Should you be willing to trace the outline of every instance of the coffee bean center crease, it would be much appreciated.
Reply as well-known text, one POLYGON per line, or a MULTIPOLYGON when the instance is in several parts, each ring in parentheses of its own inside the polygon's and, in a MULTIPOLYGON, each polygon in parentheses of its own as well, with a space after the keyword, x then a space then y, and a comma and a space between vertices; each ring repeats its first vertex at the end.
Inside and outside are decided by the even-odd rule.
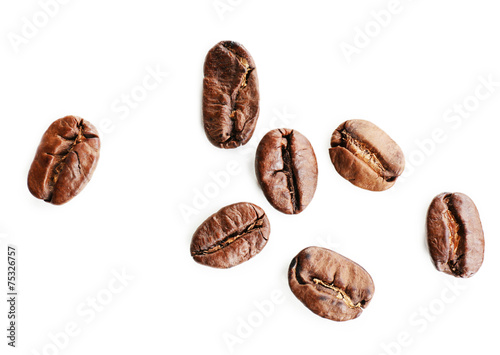
POLYGON ((59 135, 59 137, 65 140, 72 141, 72 143, 63 153, 58 154, 45 153, 52 156, 58 157, 59 161, 53 170, 53 174, 50 180, 50 194, 45 201, 50 202, 52 199, 54 188, 58 180, 61 173, 66 165, 66 160, 73 151, 76 156, 78 163, 78 169, 81 174, 86 175, 82 170, 81 166, 80 157, 78 153, 75 149, 77 145, 83 143, 87 139, 92 138, 96 138, 96 136, 87 134, 86 136, 83 132, 85 128, 84 123, 82 118, 78 124, 78 133, 73 137, 69 138, 59 135))
POLYGON ((463 254, 459 255, 458 251, 460 244, 464 238, 460 235, 464 233, 463 227, 459 221, 459 216, 450 200, 451 196, 450 194, 443 199, 447 207, 443 212, 443 217, 446 222, 449 233, 449 251, 450 255, 449 259, 448 264, 450 268, 453 272, 459 272, 458 267, 458 263, 460 259, 464 256, 463 254))
MULTIPOLYGON (((246 235, 256 231, 259 231, 262 227, 264 223, 264 215, 256 219, 256 220, 241 231, 238 231, 228 236, 214 245, 204 249, 192 252, 192 255, 205 255, 214 253, 226 247, 246 235)), ((262 238, 266 239, 261 233, 262 238)))
POLYGON ((300 196, 296 178, 293 167, 292 141, 293 131, 289 134, 283 136, 283 143, 281 148, 282 150, 283 170, 274 171, 276 172, 273 174, 281 173, 285 174, 287 181, 287 186, 289 191, 292 204, 294 212, 300 209, 300 196))
POLYGON ((364 308, 364 301, 359 302, 355 305, 352 300, 346 293, 346 292, 339 288, 334 286, 332 281, 330 285, 321 280, 317 278, 313 278, 313 282, 317 285, 319 285, 337 292, 336 298, 342 300, 348 307, 352 309, 359 308, 364 308))

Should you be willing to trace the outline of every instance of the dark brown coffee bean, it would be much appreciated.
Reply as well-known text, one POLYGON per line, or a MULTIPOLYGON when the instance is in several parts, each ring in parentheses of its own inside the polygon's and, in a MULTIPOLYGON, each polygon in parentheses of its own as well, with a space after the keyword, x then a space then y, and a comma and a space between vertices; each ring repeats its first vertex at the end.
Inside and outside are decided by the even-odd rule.
POLYGON ((350 120, 341 124, 333 134, 331 139, 330 158, 338 173, 353 184, 364 189, 375 191, 382 191, 392 187, 395 183, 397 178, 402 174, 405 164, 404 154, 398 145, 382 130, 372 123, 364 120, 350 120))
POLYGON ((328 249, 317 247, 310 247, 301 251, 292 261, 289 268, 288 278, 290 287, 295 296, 308 308, 316 314, 322 317, 336 321, 347 321, 358 317, 371 301, 374 293, 374 284, 370 275, 359 265, 345 257, 328 249))
POLYGON ((270 225, 267 217, 261 208, 251 203, 246 203, 242 202, 227 206, 217 212, 204 221, 196 231, 193 236, 191 244, 191 254, 195 261, 201 264, 217 268, 230 268, 250 259, 261 251, 267 243, 270 232, 270 225))
POLYGON ((207 54, 204 67, 203 98, 203 119, 205 132, 210 142, 214 145, 221 148, 234 148, 246 144, 253 135, 259 114, 259 91, 257 73, 254 61, 249 53, 241 44, 230 41, 223 41, 214 46, 207 54))
POLYGON ((427 216, 427 239, 430 252, 433 262, 438 270, 457 277, 466 278, 475 274, 482 265, 484 257, 484 235, 478 211, 472 200, 463 193, 442 193, 434 198, 429 208, 427 216))
POLYGON ((313 198, 317 184, 318 168, 315 153, 307 138, 294 129, 276 129, 267 133, 260 142, 257 149, 255 165, 257 178, 266 198, 275 209, 287 214, 298 214, 306 208, 313 198))
POLYGON ((64 204, 77 195, 89 182, 96 167, 99 158, 100 142, 97 130, 93 125, 81 118, 74 116, 67 116, 53 122, 44 134, 39 145, 28 175, 28 188, 35 197, 56 205, 64 204))

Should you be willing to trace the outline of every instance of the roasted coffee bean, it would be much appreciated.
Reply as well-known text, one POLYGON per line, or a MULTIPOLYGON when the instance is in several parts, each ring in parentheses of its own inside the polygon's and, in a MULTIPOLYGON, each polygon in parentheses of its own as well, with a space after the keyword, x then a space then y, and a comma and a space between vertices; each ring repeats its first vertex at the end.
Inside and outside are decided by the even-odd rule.
POLYGON ((268 241, 270 232, 270 225, 267 217, 261 208, 251 203, 242 202, 227 206, 221 209, 206 220, 201 224, 194 234, 191 243, 191 254, 195 261, 201 264, 217 268, 230 268, 250 259, 261 251, 268 241))
POLYGON ((429 208, 427 216, 427 238, 430 254, 435 265, 438 270, 457 277, 466 278, 475 274, 482 265, 484 257, 484 235, 478 211, 474 203, 467 195, 460 193, 442 193, 434 198, 429 208))
POLYGON ((33 196, 55 205, 60 205, 66 203, 78 194, 89 182, 99 160, 100 141, 97 130, 93 125, 81 118, 74 116, 67 116, 53 122, 44 134, 39 145, 28 175, 28 187, 33 196))
POLYGON ((338 173, 353 184, 361 188, 373 191, 382 191, 391 187, 395 184, 396 180, 402 173, 404 169, 405 161, 403 153, 399 146, 382 130, 372 123, 364 120, 350 120, 341 124, 334 132, 331 139, 331 147, 329 150, 331 160, 338 173))
POLYGON ((214 145, 221 148, 234 148, 246 144, 253 135, 259 114, 259 91, 256 67, 254 61, 249 53, 241 44, 230 41, 222 41, 213 47, 208 53, 205 60, 204 69, 203 96, 203 119, 205 132, 210 142, 214 145))
POLYGON ((255 168, 258 181, 267 199, 274 208, 286 214, 298 214, 306 208, 313 198, 317 184, 318 168, 315 153, 307 138, 294 129, 276 129, 267 133, 259 144, 256 155, 255 168))
POLYGON ((310 247, 301 251, 292 261, 289 268, 288 278, 290 287, 295 296, 308 308, 316 314, 322 317, 336 321, 347 321, 358 317, 371 301, 374 293, 374 284, 370 275, 359 265, 345 257, 328 249, 317 247, 310 247))

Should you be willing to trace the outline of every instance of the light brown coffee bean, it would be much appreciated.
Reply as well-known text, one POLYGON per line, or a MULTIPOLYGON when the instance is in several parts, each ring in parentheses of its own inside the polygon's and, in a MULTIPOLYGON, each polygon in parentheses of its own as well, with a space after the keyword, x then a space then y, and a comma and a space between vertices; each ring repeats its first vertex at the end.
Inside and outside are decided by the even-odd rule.
POLYGON ((434 198, 429 208, 427 216, 427 238, 430 254, 435 265, 438 270, 457 277, 466 278, 475 274, 481 267, 484 257, 484 235, 478 211, 474 203, 467 195, 460 193, 442 193, 434 198))
POLYGON ((289 268, 288 278, 290 287, 295 296, 310 310, 321 317, 337 321, 347 321, 358 317, 371 301, 374 293, 374 284, 370 275, 359 265, 345 257, 328 249, 317 247, 310 247, 301 251, 292 261, 289 268))
POLYGON ((403 153, 399 146, 382 130, 372 123, 364 120, 350 120, 341 124, 334 132, 331 139, 331 147, 329 150, 331 160, 335 168, 340 175, 353 184, 364 189, 375 191, 382 191, 392 187, 395 183, 397 178, 402 174, 405 165, 405 161, 403 153))

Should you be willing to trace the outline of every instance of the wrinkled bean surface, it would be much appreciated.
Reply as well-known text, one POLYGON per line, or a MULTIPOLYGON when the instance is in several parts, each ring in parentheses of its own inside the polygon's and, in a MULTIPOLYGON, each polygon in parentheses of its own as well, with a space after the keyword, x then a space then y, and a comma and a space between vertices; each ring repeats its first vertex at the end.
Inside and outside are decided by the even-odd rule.
POLYGON ((193 236, 191 244, 191 255, 195 261, 201 264, 217 268, 230 268, 250 259, 261 251, 267 243, 270 233, 270 225, 267 217, 261 208, 251 203, 242 202, 227 206, 217 212, 204 221, 196 231, 193 236))
POLYGON ((259 113, 259 88, 256 67, 253 59, 246 49, 240 44, 232 41, 223 41, 214 46, 207 54, 204 67, 203 96, 203 120, 205 132, 210 142, 214 145, 221 148, 234 148, 246 144, 252 136, 255 128, 259 113))
POLYGON ((96 128, 86 120, 75 116, 67 116, 53 122, 44 134, 39 145, 30 169, 28 177, 28 188, 35 197, 56 205, 64 204, 77 195, 89 182, 96 167, 99 158, 100 140, 96 128))

